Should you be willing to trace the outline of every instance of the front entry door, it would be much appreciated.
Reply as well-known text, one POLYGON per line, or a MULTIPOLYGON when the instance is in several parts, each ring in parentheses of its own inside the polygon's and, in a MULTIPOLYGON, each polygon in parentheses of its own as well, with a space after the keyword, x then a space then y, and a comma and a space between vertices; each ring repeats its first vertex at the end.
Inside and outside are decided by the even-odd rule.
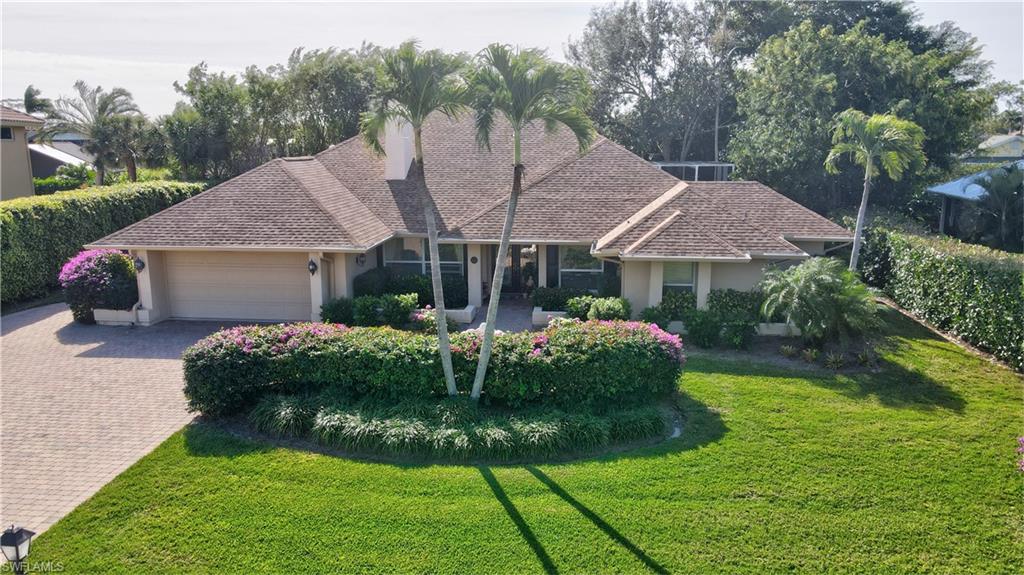
MULTIPOLYGON (((534 245, 511 244, 506 258, 502 286, 502 293, 528 293, 537 285, 537 277, 536 250, 534 245)), ((492 262, 497 257, 498 245, 490 245, 489 250, 489 257, 492 262)), ((493 267, 489 275, 493 275, 493 267)))

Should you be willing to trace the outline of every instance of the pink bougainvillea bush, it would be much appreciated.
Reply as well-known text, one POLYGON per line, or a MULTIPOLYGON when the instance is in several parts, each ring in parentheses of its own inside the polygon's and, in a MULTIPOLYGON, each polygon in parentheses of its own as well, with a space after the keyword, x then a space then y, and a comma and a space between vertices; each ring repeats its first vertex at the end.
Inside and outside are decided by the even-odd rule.
MULTIPOLYGON (((189 348, 184 354, 185 390, 192 409, 209 415, 234 415, 250 407, 265 393, 291 394, 330 391, 352 398, 372 397, 393 401, 445 396, 446 391, 435 335, 380 327, 349 328, 342 325, 316 323, 232 328, 215 333, 189 348)), ((675 390, 685 359, 680 339, 649 323, 626 321, 560 321, 541 332, 506 333, 497 337, 483 399, 488 404, 513 408, 544 405, 567 409, 586 408, 598 409, 648 403, 675 390)), ((481 335, 468 330, 451 334, 455 376, 462 392, 469 392, 477 362, 481 335)))
POLYGON ((138 301, 138 292, 136 280, 136 272, 132 259, 126 254, 117 250, 101 249, 82 251, 64 264, 58 276, 59 283, 64 290, 66 300, 71 309, 75 320, 82 323, 94 323, 93 310, 99 308, 107 309, 128 310, 138 301))

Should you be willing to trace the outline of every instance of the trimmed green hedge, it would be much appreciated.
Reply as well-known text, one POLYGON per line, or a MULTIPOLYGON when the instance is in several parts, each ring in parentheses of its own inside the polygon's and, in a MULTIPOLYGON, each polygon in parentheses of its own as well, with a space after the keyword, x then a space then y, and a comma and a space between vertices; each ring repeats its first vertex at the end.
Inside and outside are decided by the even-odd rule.
POLYGON ((566 311, 569 300, 578 297, 590 295, 584 290, 574 288, 558 287, 538 287, 532 293, 531 298, 533 305, 540 308, 545 311, 566 311))
POLYGON ((0 300, 9 302, 41 295, 58 286, 57 277, 62 265, 81 250, 83 246, 192 196, 204 190, 204 184, 163 181, 89 188, 84 190, 21 198, 0 202, 0 268, 3 273, 0 300))
POLYGON ((861 261, 863 275, 868 282, 884 290, 895 302, 938 327, 948 331, 1010 364, 1018 371, 1024 372, 1024 256, 999 251, 946 238, 925 237, 881 228, 871 228, 867 234, 861 261))
MULTIPOLYGON (((432 279, 429 275, 401 272, 389 267, 377 267, 369 270, 355 277, 353 281, 354 296, 369 296, 398 295, 412 293, 417 294, 419 307, 434 306, 432 279)), ((442 285, 447 309, 465 308, 468 304, 468 284, 463 277, 446 274, 442 274, 442 285)))
MULTIPOLYGON (((246 409, 265 393, 335 392, 350 397, 371 397, 393 402, 446 396, 436 336, 378 327, 350 328, 334 324, 301 324, 239 327, 223 330, 199 341, 184 353, 185 392, 192 410, 213 416, 234 415, 246 409)), ((540 333, 527 332, 507 333, 496 338, 483 396, 485 403, 516 408, 532 404, 572 408, 644 403, 673 391, 684 361, 680 339, 646 323, 616 321, 560 321, 540 333)), ((481 336, 475 331, 452 333, 453 362, 458 383, 467 392, 475 372, 481 336)))

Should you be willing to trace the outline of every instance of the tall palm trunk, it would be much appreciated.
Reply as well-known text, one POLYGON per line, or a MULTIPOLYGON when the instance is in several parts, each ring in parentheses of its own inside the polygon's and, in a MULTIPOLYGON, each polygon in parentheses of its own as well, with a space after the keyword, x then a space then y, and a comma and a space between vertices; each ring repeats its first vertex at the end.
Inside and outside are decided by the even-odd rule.
POLYGON ((414 177, 421 193, 421 198, 427 230, 430 265, 439 347, 447 389, 450 396, 456 396, 458 392, 453 369, 450 340, 447 327, 447 322, 440 262, 439 245, 439 237, 433 201, 427 186, 424 168, 422 151, 421 134, 419 130, 415 130, 414 134, 415 148, 414 177))
POLYGON ((492 283, 491 292, 486 319, 484 338, 481 348, 479 361, 470 397, 475 400, 479 399, 486 374, 492 350, 497 315, 504 274, 506 258, 510 243, 510 238, 518 200, 521 192, 524 167, 520 162, 520 141, 517 133, 515 137, 515 162, 513 183, 499 245, 492 283))
POLYGON ((871 181, 869 173, 866 170, 864 181, 862 197, 858 212, 853 245, 849 266, 849 270, 856 272, 859 254, 863 239, 863 231, 868 203, 871 181))
POLYGON ((105 168, 101 162, 97 161, 94 163, 95 169, 95 185, 102 186, 104 182, 105 176, 105 168))
POLYGON ((137 182, 137 166, 135 158, 133 154, 127 154, 125 161, 128 179, 132 182, 137 182))

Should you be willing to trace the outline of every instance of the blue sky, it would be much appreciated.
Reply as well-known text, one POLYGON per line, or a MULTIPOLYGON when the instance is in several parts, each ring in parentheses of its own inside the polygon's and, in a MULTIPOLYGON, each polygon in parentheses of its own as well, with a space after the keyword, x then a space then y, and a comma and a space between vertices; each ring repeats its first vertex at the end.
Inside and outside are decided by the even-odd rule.
MULTIPOLYGON (((284 61, 292 48, 358 47, 363 40, 387 46, 415 36, 426 46, 473 53, 492 41, 499 41, 544 48, 560 59, 568 37, 580 35, 594 2, 418 3, 254 3, 248 2, 186 3, 46 3, 38 1, 22 3, 4 0, 0 8, 2 24, 2 98, 18 98, 30 82, 50 97, 69 94, 77 78, 106 87, 123 86, 132 92, 143 111, 152 116, 169 112, 178 98, 171 83, 184 78, 189 68, 203 59, 215 70, 238 71, 251 64, 263 66, 284 61)), ((984 58, 994 61, 996 78, 1018 81, 1024 77, 1024 2, 1009 0, 1000 2, 916 2, 926 25, 951 20, 985 44, 984 58)))

